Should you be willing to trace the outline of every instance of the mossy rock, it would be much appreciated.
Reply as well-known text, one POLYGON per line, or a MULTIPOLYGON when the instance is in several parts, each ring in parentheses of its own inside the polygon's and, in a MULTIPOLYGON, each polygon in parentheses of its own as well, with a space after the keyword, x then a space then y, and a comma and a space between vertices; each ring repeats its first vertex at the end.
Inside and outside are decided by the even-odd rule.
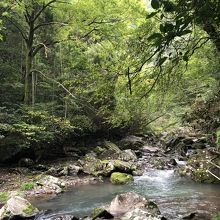
POLYGON ((106 209, 102 208, 96 208, 92 211, 91 216, 91 218, 94 220, 97 218, 112 219, 115 217, 109 213, 106 209))
POLYGON ((134 180, 132 175, 124 173, 117 172, 113 172, 115 173, 112 173, 110 179, 111 183, 116 184, 127 184, 133 181, 134 180))
POLYGON ((10 198, 7 202, 0 210, 0 219, 19 219, 32 218, 37 214, 39 213, 39 210, 32 205, 29 201, 23 198, 18 196, 13 196, 15 197, 10 198))
POLYGON ((115 160, 114 162, 114 166, 116 170, 124 173, 130 173, 128 174, 132 173, 132 168, 131 170, 132 163, 127 162, 119 160, 115 160))

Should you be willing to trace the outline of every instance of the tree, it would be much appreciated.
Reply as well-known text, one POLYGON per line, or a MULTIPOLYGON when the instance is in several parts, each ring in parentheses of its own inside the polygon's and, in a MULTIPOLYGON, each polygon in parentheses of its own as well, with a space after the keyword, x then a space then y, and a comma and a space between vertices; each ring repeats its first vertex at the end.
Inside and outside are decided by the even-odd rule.
POLYGON ((40 0, 28 1, 24 0, 20 1, 17 1, 14 3, 8 3, 4 10, 7 12, 7 19, 10 23, 16 27, 19 33, 22 37, 24 41, 25 45, 25 59, 24 96, 24 103, 29 105, 31 103, 31 99, 33 103, 35 99, 31 96, 34 96, 32 89, 33 75, 32 70, 33 62, 34 58, 39 51, 44 48, 47 54, 47 47, 51 46, 58 42, 51 37, 45 36, 41 40, 43 28, 54 26, 59 26, 67 25, 60 21, 55 21, 55 17, 54 19, 51 7, 58 3, 64 3, 66 2, 61 2, 57 0, 40 0))
POLYGON ((152 0, 151 5, 154 10, 148 17, 156 17, 160 20, 159 30, 157 33, 153 33, 149 38, 149 40, 153 40, 155 45, 157 49, 157 54, 162 53, 169 51, 171 53, 169 57, 171 57, 177 60, 181 59, 187 62, 194 52, 205 44, 210 41, 214 44, 218 52, 220 52, 220 9, 220 5, 219 1, 213 0, 185 0, 187 1, 179 0, 172 1, 168 0, 152 0))

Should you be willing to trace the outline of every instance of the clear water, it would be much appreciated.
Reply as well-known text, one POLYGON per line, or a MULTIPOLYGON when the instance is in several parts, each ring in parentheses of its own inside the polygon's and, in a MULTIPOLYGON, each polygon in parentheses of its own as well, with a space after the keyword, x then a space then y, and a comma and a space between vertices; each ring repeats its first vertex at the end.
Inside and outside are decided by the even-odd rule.
MULTIPOLYGON (((50 215, 59 214, 73 214, 79 216, 88 215, 93 208, 99 207, 108 203, 115 197, 115 195, 129 191, 134 191, 156 202, 160 209, 163 215, 169 219, 179 219, 180 217, 196 211, 212 215, 220 210, 220 185, 206 184, 198 184, 175 176, 172 170, 156 170, 145 173, 142 177, 136 177, 134 183, 127 185, 113 185, 109 183, 105 183, 94 185, 90 185, 73 188, 72 190, 59 195, 53 199, 45 200, 38 200, 33 202, 40 210, 51 210, 50 215)), ((49 218, 49 216, 45 216, 45 218, 49 218)))

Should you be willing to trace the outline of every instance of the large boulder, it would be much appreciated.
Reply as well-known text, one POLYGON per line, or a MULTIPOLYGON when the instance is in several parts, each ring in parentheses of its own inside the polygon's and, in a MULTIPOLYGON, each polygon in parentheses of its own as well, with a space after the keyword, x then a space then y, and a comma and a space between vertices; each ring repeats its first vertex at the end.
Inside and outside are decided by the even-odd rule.
POLYGON ((132 135, 128 136, 122 139, 119 143, 120 147, 123 149, 128 149, 137 150, 141 148, 144 144, 144 141, 142 137, 134 136, 135 135, 132 135))
POLYGON ((110 179, 111 183, 116 184, 125 184, 129 183, 133 181, 133 176, 129 174, 117 172, 113 172, 115 173, 112 173, 110 179))
POLYGON ((133 163, 123 161, 119 160, 115 160, 114 163, 115 170, 118 170, 116 171, 130 174, 132 173, 132 167, 133 163))
POLYGON ((50 194, 57 194, 62 192, 64 187, 65 187, 65 182, 56 177, 48 175, 41 177, 36 183, 37 183, 37 188, 35 190, 37 195, 39 193, 50 194))
POLYGON ((128 192, 116 196, 111 202, 107 209, 112 215, 116 216, 120 216, 124 215, 124 214, 136 209, 140 209, 144 211, 149 213, 149 215, 156 216, 160 215, 160 213, 159 209, 156 204, 150 201, 134 192, 128 192))
POLYGON ((124 161, 129 161, 129 162, 133 161, 137 161, 137 157, 134 151, 130 149, 126 149, 126 150, 121 151, 117 159, 124 161))
POLYGON ((103 146, 101 149, 102 149, 102 152, 98 154, 98 157, 103 160, 104 159, 118 159, 120 154, 121 154, 121 151, 117 145, 109 141, 104 141, 103 146))
POLYGON ((15 197, 10 198, 7 202, 0 210, 0 218, 1 220, 14 219, 14 218, 19 219, 24 219, 34 217, 39 212, 38 209, 33 206, 30 202, 23 198, 18 196, 13 196, 15 197))
POLYGON ((108 160, 102 160, 98 159, 95 155, 91 154, 87 154, 84 159, 83 166, 83 172, 87 174, 90 174, 96 176, 110 176, 114 169, 114 166, 112 161, 108 160))

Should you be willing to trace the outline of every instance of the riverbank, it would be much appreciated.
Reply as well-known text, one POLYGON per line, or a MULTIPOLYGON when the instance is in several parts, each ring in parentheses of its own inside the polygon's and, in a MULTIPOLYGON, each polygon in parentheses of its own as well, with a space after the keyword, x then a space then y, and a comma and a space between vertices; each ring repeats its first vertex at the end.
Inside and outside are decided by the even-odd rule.
MULTIPOLYGON (((97 190, 89 187, 93 184, 103 191, 107 188, 118 189, 122 191, 113 191, 114 193, 129 190, 136 191, 152 199, 161 206, 162 212, 172 220, 172 216, 184 215, 198 211, 202 213, 203 207, 209 203, 213 206, 212 212, 217 213, 220 205, 215 198, 219 189, 208 185, 193 185, 190 179, 200 182, 215 182, 216 180, 207 175, 206 170, 209 166, 203 160, 219 162, 218 154, 214 153, 204 137, 184 136, 175 136, 170 139, 166 136, 160 138, 148 134, 140 136, 129 136, 121 140, 116 144, 106 140, 99 142, 95 148, 89 153, 77 159, 72 157, 68 158, 58 159, 54 161, 47 161, 40 163, 36 163, 29 158, 24 158, 18 162, 20 167, 0 168, 1 179, 0 182, 0 202, 3 206, 7 199, 15 195, 19 195, 32 201, 43 210, 48 209, 47 205, 41 206, 46 201, 59 201, 64 209, 68 204, 62 202, 63 200, 72 201, 67 199, 73 192, 82 190, 87 192, 88 198, 82 195, 77 195, 77 200, 86 199, 80 203, 92 201, 96 207, 98 202, 102 201, 102 197, 108 200, 113 197, 109 191, 107 195, 103 195, 97 192, 100 197, 96 199, 96 195, 92 194, 97 190), (113 173, 118 173, 130 176, 128 182, 123 180, 112 180, 113 173), (173 213, 174 207, 181 203, 185 210, 182 214, 177 212, 173 213), (189 178, 188 181, 177 176, 184 176, 189 178), (127 183, 126 185, 114 185, 112 184, 127 183), (187 193, 196 193, 188 197, 187 193), (92 193, 86 190, 87 185, 92 193), (202 189, 195 190, 195 186, 202 189), (181 184, 187 187, 180 188, 181 184), (141 189, 148 188, 146 192, 141 189), (199 174, 194 178, 197 171, 199 174), (129 181, 134 179, 134 183, 129 181), (152 189, 152 185, 157 187, 152 189)), ((211 213, 206 210, 204 219, 211 219, 211 213)), ((78 210, 72 209, 73 213, 78 213, 78 210)), ((56 210, 56 204, 51 209, 56 210)))

